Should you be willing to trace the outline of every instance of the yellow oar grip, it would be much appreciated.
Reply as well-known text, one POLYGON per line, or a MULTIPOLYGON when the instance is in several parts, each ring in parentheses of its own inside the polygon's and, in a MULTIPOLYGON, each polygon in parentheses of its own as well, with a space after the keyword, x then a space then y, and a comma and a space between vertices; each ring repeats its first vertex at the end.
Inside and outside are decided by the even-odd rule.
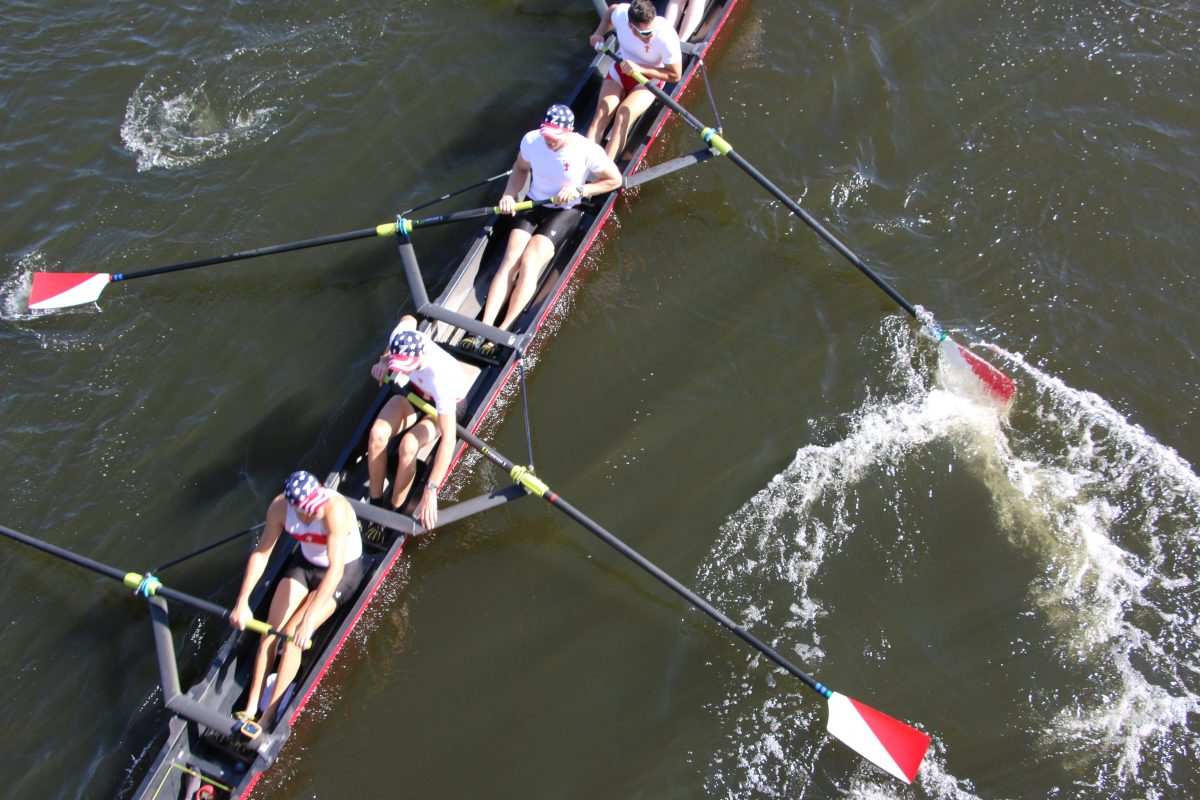
POLYGON ((246 628, 251 631, 264 636, 272 634, 271 626, 264 622, 257 619, 252 619, 247 623, 246 628))
POLYGON ((382 237, 395 235, 399 233, 406 235, 411 233, 413 229, 413 225, 411 221, 403 218, 398 218, 396 222, 383 224, 376 227, 376 234, 382 237))
POLYGON ((436 418, 438 415, 436 409, 425 401, 425 400, 414 393, 410 392, 407 396, 407 400, 424 413, 436 418))

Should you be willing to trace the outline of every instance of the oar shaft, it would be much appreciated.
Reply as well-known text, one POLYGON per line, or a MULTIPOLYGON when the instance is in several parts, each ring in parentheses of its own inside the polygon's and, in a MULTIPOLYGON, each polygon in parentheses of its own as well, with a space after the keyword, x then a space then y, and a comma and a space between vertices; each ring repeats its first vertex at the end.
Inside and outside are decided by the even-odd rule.
MULTIPOLYGON (((456 424, 459 437, 497 466, 506 471, 529 492, 540 497, 585 528, 755 649, 762 653, 823 697, 828 698, 832 692, 761 640, 635 550, 554 492, 542 480, 504 456, 460 424, 456 424)), ((411 392, 407 398, 424 412, 436 417, 437 411, 421 398, 411 392)))
POLYGON ((111 280, 116 281, 126 280, 203 267, 263 256, 293 251, 376 236, 389 235, 392 231, 384 231, 387 225, 374 228, 365 229, 243 251, 236 253, 184 262, 130 273, 117 273, 112 275, 111 280))
POLYGON ((720 611, 710 603, 667 573, 617 537, 553 492, 548 492, 544 499, 654 577, 663 584, 748 644, 766 656, 822 696, 828 698, 830 693, 828 689, 788 660, 771 647, 720 611))
POLYGON ((99 562, 48 543, 2 525, 0 525, 0 533, 14 540, 36 549, 113 579, 123 582, 127 573, 99 562))
POLYGON ((645 78, 640 72, 634 71, 633 76, 662 102, 702 135, 706 142, 725 155, 796 215, 816 233, 914 318, 918 318, 917 309, 874 271, 855 253, 758 170, 733 149, 731 145, 712 129, 706 126, 664 91, 645 78))
MULTIPOLYGON (((123 571, 4 526, 0 524, 0 534, 33 548, 97 573, 121 582, 132 589, 138 588, 146 576, 136 573, 123 571)), ((150 592, 215 616, 228 620, 230 615, 230 611, 216 604, 168 587, 156 582, 150 592)), ((266 623, 252 619, 247 625, 249 629, 264 635, 268 634, 289 638, 266 623)))

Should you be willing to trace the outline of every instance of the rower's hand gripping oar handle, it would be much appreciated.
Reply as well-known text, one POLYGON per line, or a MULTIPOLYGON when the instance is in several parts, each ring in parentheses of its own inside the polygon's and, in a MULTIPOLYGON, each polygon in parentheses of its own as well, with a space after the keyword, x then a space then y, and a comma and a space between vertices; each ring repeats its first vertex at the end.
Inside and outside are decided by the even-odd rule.
MULTIPOLYGON (((123 577, 123 583, 142 597, 148 598, 158 593, 160 589, 164 588, 158 578, 151 574, 144 575, 130 571, 123 577)), ((245 624, 247 629, 264 636, 268 635, 275 636, 299 645, 304 650, 310 649, 314 643, 310 639, 302 644, 293 637, 278 630, 267 623, 256 619, 251 619, 245 624)), ((229 618, 230 614, 228 610, 221 609, 224 613, 225 619, 229 618)))
MULTIPOLYGON (((395 222, 377 226, 376 231, 378 236, 402 235, 407 236, 415 229, 419 227, 428 227, 460 221, 501 214, 500 206, 494 206, 448 213, 441 215, 419 219, 409 219, 399 215, 395 222)), ((553 197, 538 201, 526 200, 516 204, 514 208, 514 213, 531 210, 535 207, 553 202, 553 197)))

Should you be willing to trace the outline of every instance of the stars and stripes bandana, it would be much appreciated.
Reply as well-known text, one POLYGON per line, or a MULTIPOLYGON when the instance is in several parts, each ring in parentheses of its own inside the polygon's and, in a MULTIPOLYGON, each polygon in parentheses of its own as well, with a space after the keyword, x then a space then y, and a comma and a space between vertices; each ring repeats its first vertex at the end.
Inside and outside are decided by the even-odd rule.
POLYGON ((314 516, 330 500, 329 493, 316 477, 305 471, 295 471, 285 480, 284 491, 285 498, 301 512, 314 516))
POLYGON ((563 138, 574 129, 575 120, 573 112, 570 107, 562 104, 554 104, 547 109, 540 128, 542 135, 548 139, 559 140, 563 138))
POLYGON ((404 330, 397 333, 390 342, 390 350, 392 354, 388 364, 390 370, 409 373, 415 370, 425 347, 424 335, 414 330, 404 330))

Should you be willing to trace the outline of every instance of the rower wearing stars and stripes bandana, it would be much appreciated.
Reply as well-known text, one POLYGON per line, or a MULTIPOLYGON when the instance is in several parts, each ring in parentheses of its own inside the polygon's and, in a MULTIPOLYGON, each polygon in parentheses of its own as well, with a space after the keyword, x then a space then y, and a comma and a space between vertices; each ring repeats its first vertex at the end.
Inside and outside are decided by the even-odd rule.
POLYGON ((416 327, 415 317, 405 315, 389 336, 388 345, 370 372, 380 385, 390 381, 406 389, 389 399, 374 421, 368 440, 367 459, 369 479, 368 500, 374 505, 397 508, 403 505, 414 484, 417 470, 417 456, 429 443, 438 442, 427 481, 412 515, 427 529, 436 526, 438 494, 458 445, 456 422, 470 387, 470 381, 456 359, 416 327), (402 434, 398 449, 398 464, 391 486, 391 494, 385 496, 388 445, 396 434, 402 434), (437 413, 436 419, 419 413, 405 395, 409 389, 433 405, 437 413))
MULTIPOLYGON (((480 321, 508 331, 534 295, 543 269, 553 256, 557 247, 576 229, 584 213, 579 205, 583 198, 613 191, 621 185, 620 171, 599 146, 575 132, 575 114, 569 106, 555 103, 546 110, 539 128, 528 132, 522 137, 515 163, 498 205, 499 213, 514 215, 518 195, 529 181, 527 200, 539 201, 552 200, 554 204, 539 206, 515 218, 503 257, 491 284, 480 321), (497 326, 501 309, 506 312, 497 326)), ((459 344, 467 349, 478 348, 487 355, 494 349, 494 344, 469 336, 459 344)))
POLYGON ((305 471, 295 471, 286 479, 282 493, 276 496, 268 507, 264 531, 246 566, 241 589, 229 619, 241 631, 254 616, 248 601, 267 565, 273 550, 285 533, 299 544, 292 552, 271 601, 267 624, 289 636, 280 649, 276 637, 263 637, 258 650, 246 705, 239 717, 257 719, 266 674, 274 659, 277 678, 258 721, 265 728, 272 723, 282 698, 298 671, 301 650, 297 642, 307 642, 338 606, 350 599, 360 584, 364 574, 361 536, 356 516, 346 498, 322 485, 316 477, 305 471))

